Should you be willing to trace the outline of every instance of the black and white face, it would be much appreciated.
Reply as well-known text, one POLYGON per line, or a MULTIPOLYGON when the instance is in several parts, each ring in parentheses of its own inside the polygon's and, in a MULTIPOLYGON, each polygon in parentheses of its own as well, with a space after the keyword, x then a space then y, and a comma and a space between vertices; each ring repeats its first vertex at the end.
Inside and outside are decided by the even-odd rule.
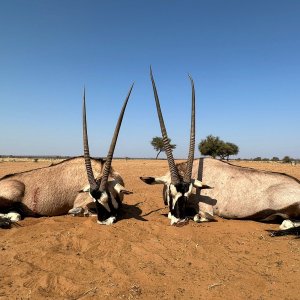
POLYGON ((97 192, 92 195, 90 193, 90 195, 93 199, 96 205, 97 215, 97 219, 98 217, 97 223, 103 225, 110 225, 116 222, 117 216, 118 211, 121 205, 121 202, 118 194, 116 193, 112 193, 108 190, 101 193, 100 191, 97 192))
POLYGON ((159 177, 140 177, 141 180, 147 184, 151 185, 158 184, 164 184, 164 191, 163 189, 164 196, 164 202, 169 208, 169 212, 168 216, 171 221, 171 225, 181 226, 187 224, 188 220, 186 214, 186 206, 192 194, 193 187, 203 189, 207 189, 212 187, 204 184, 200 181, 193 178, 190 183, 186 183, 182 181, 178 184, 175 185, 171 183, 171 179, 168 173, 167 175, 159 177))
POLYGON ((167 193, 165 195, 169 209, 169 214, 168 216, 171 221, 171 225, 182 226, 180 225, 185 225, 188 221, 186 217, 186 205, 191 194, 192 194, 192 190, 193 186, 191 183, 180 182, 179 184, 173 185, 172 183, 166 185, 165 193, 167 193))

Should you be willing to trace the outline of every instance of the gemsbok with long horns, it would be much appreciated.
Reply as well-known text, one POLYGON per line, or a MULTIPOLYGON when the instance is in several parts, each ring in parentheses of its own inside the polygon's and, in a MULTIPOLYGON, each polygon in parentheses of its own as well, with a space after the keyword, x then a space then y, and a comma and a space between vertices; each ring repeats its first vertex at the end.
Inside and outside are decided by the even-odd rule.
POLYGON ((97 213, 98 223, 109 225, 116 221, 117 214, 122 202, 124 194, 132 193, 125 189, 122 177, 111 167, 114 151, 126 106, 130 96, 133 86, 132 85, 123 104, 107 156, 106 161, 99 159, 94 159, 90 158, 87 133, 86 114, 85 91, 83 97, 83 135, 84 157, 74 157, 52 166, 14 174, 6 175, 0 179, 0 211, 6 213, 12 211, 18 212, 0 216, 0 226, 9 227, 10 223, 9 218, 16 222, 19 218, 19 215, 26 216, 54 216, 66 214, 79 215, 89 215, 97 213))
POLYGON ((211 188, 204 184, 199 180, 192 178, 192 170, 194 158, 195 138, 195 92, 193 79, 189 75, 192 87, 192 112, 191 121, 190 142, 188 158, 185 171, 180 173, 175 163, 169 141, 161 110, 157 91, 151 68, 150 69, 150 73, 156 106, 164 145, 164 149, 167 156, 167 159, 170 171, 164 176, 160 177, 141 177, 139 178, 148 184, 164 184, 164 190, 163 192, 164 202, 169 208, 169 217, 171 220, 171 225, 181 226, 185 224, 189 221, 186 217, 186 206, 192 193, 193 187, 204 189, 211 188))
MULTIPOLYGON (((189 157, 187 162, 175 165, 160 107, 159 100, 153 76, 150 69, 151 78, 163 140, 170 171, 161 177, 140 177, 146 184, 164 184, 163 195, 164 202, 169 206, 170 211, 171 225, 181 225, 187 223, 187 211, 192 211, 186 208, 192 208, 195 214, 193 219, 198 222, 214 220, 214 215, 230 219, 247 219, 261 221, 272 221, 279 217, 285 220, 300 220, 300 181, 293 177, 280 173, 263 171, 236 166, 229 163, 210 158, 203 158, 194 160, 195 130, 195 97, 194 84, 191 78, 192 88, 192 110, 190 144, 189 157)), ((286 221, 281 225, 281 229, 296 226, 300 223, 286 221)))

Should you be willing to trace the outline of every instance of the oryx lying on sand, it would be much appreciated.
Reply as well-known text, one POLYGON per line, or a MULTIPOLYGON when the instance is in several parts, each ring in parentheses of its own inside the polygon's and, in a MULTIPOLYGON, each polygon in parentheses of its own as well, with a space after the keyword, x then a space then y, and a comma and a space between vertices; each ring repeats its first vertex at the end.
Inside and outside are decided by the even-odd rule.
POLYGON ((150 73, 156 106, 163 140, 165 152, 167 156, 168 165, 170 170, 166 176, 158 177, 140 177, 146 184, 164 184, 164 203, 169 206, 169 217, 171 220, 171 225, 175 225, 179 226, 184 224, 188 221, 186 217, 186 205, 192 193, 193 187, 204 189, 210 188, 209 186, 205 185, 199 180, 192 178, 192 170, 194 158, 195 138, 195 92, 193 79, 190 77, 192 88, 192 109, 189 153, 187 162, 187 166, 183 173, 180 173, 175 163, 169 141, 163 118, 161 110, 157 91, 151 68, 150 69, 150 73))
MULTIPOLYGON (((192 104, 192 116, 191 137, 189 158, 187 162, 175 165, 164 124, 154 80, 151 72, 151 77, 164 144, 170 169, 168 173, 160 177, 141 177, 142 180, 148 184, 164 184, 163 195, 164 202, 169 205, 171 221, 171 224, 177 225, 184 224, 187 216, 186 207, 191 206, 196 210, 195 221, 206 221, 213 220, 214 215, 231 219, 248 219, 262 221, 270 221, 278 217, 285 219, 300 219, 300 183, 297 179, 287 175, 279 173, 263 171, 231 165, 231 164, 210 158, 205 158, 195 161, 193 156, 195 131, 194 128, 194 120, 195 116, 194 111, 194 86, 192 80, 192 104), (200 190, 209 186, 203 185, 202 181, 214 188, 202 190, 200 190)), ((280 227, 286 230, 287 221, 280 227)))
MULTIPOLYGON (((112 159, 118 135, 127 103, 133 87, 133 84, 129 91, 121 111, 107 156, 106 161, 101 160, 91 159, 89 153, 86 120, 85 92, 83 98, 83 133, 84 157, 77 157, 69 159, 52 166, 14 174, 7 175, 0 179, 0 211, 7 212, 13 210, 19 212, 23 216, 54 216, 66 214, 79 215, 88 215, 97 211, 98 223, 103 224, 112 224, 115 220, 123 199, 123 195, 129 192, 125 189, 123 180, 121 176, 111 168, 112 159), (89 192, 90 196, 85 193, 82 192, 89 192)), ((7 228, 7 221, 2 214, 2 221, 0 216, 0 224, 7 228)))

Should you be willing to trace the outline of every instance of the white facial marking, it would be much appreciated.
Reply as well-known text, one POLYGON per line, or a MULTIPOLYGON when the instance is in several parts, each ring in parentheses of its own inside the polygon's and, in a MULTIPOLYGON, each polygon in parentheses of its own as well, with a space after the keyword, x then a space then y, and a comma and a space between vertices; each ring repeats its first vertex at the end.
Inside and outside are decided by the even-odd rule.
POLYGON ((115 184, 113 188, 114 188, 117 193, 120 194, 122 190, 126 190, 125 189, 121 184, 117 183, 118 184, 115 184))
POLYGON ((101 225, 111 225, 116 221, 116 217, 112 216, 113 217, 110 217, 104 221, 101 221, 97 220, 97 223, 101 225))
POLYGON ((108 204, 108 196, 106 192, 103 192, 101 196, 99 201, 105 208, 108 212, 112 212, 111 211, 108 204))
POLYGON ((191 184, 189 185, 189 189, 184 195, 184 196, 189 197, 190 196, 192 192, 193 184, 191 184))
POLYGON ((169 187, 169 189, 171 193, 173 200, 172 204, 172 208, 173 210, 178 200, 178 197, 179 199, 182 195, 182 193, 178 192, 177 191, 176 187, 172 184, 170 184, 169 187))
POLYGON ((176 216, 171 215, 171 219, 170 217, 171 221, 170 220, 171 225, 175 225, 176 224, 181 220, 175 217, 176 216))

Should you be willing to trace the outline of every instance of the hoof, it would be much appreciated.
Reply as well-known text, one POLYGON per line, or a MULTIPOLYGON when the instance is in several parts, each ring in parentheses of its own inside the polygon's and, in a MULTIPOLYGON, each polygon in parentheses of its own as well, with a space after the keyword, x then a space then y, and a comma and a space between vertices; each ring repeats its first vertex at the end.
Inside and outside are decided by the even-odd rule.
POLYGON ((84 214, 84 209, 81 207, 75 207, 77 208, 73 208, 68 211, 68 214, 70 214, 74 216, 83 216, 84 214))
POLYGON ((213 215, 207 212, 203 213, 205 212, 200 212, 200 213, 195 215, 193 219, 194 221, 198 223, 205 222, 213 221, 215 220, 213 216, 213 215))

